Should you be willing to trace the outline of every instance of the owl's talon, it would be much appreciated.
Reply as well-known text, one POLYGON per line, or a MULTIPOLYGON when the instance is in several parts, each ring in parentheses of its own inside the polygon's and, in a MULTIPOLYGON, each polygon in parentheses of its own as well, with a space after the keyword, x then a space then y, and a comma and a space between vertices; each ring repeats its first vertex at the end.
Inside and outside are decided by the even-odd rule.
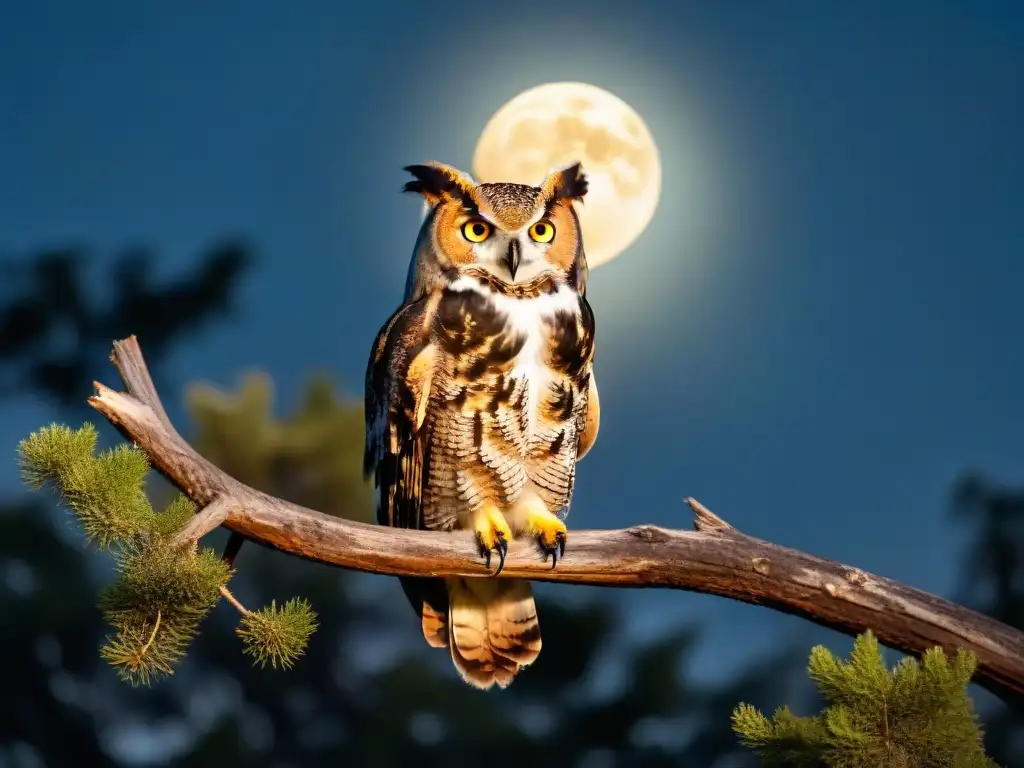
POLYGON ((497 569, 491 576, 497 576, 503 569, 508 549, 508 543, 511 538, 511 531, 501 512, 493 506, 486 506, 477 514, 474 524, 477 539, 481 554, 485 559, 486 566, 490 568, 492 551, 497 553, 499 557, 499 563, 497 569))
POLYGON ((499 559, 497 570, 491 576, 497 576, 502 571, 507 553, 508 547, 508 542, 500 532, 496 532, 494 542, 489 548, 479 533, 477 537, 480 555, 484 557, 486 566, 490 569, 492 552, 497 552, 499 559))
POLYGON ((540 537, 539 543, 545 562, 550 555, 552 562, 552 568, 556 567, 559 557, 564 557, 566 541, 566 534, 559 530, 555 535, 555 543, 549 547, 540 537))
POLYGON ((549 556, 552 561, 552 569, 556 566, 559 557, 564 555, 567 539, 567 530, 563 521, 545 509, 537 507, 530 519, 530 527, 537 538, 538 544, 544 556, 545 562, 549 556))
POLYGON ((499 563, 497 569, 492 575, 496 577, 503 569, 508 548, 508 542, 499 531, 498 540, 495 546, 499 556, 499 563))

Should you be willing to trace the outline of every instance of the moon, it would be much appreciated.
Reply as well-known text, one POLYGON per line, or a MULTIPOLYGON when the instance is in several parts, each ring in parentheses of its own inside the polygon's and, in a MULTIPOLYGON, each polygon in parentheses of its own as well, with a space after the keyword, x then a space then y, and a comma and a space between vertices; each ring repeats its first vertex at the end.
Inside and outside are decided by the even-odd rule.
POLYGON ((541 84, 517 95, 498 110, 486 124, 476 145, 472 163, 474 177, 480 182, 502 181, 538 185, 550 171, 581 162, 590 187, 582 205, 577 206, 589 268, 593 269, 616 258, 638 238, 652 220, 660 198, 662 174, 659 153, 652 135, 639 114, 622 99, 596 86, 576 81, 541 84))

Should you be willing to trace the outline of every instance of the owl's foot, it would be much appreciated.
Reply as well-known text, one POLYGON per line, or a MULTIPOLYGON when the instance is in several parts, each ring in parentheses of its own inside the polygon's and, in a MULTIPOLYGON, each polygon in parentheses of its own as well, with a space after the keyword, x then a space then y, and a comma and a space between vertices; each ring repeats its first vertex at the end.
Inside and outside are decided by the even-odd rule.
POLYGON ((481 554, 485 558, 487 566, 490 567, 492 551, 496 551, 500 557, 497 569, 493 575, 497 576, 503 568, 508 547, 508 543, 512 537, 510 528, 501 511, 495 506, 491 504, 485 504, 475 515, 473 524, 481 554))
POLYGON ((533 498, 525 506, 525 522, 527 531, 537 538, 540 547, 545 556, 545 561, 550 555, 553 569, 557 563, 558 556, 564 556, 568 532, 565 523, 551 512, 547 508, 539 498, 533 498))

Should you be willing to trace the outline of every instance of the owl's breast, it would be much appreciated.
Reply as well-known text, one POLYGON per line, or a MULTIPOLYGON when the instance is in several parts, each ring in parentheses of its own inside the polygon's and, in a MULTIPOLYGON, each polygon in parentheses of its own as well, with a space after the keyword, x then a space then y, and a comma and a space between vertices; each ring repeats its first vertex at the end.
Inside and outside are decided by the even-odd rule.
POLYGON ((435 330, 441 348, 459 362, 461 371, 474 378, 489 372, 506 373, 513 369, 524 375, 536 364, 559 374, 577 376, 593 355, 593 322, 586 304, 577 293, 567 286, 533 296, 510 295, 490 290, 476 279, 464 278, 456 281, 443 291, 437 311, 435 330))
POLYGON ((555 400, 582 375, 593 355, 593 325, 586 302, 568 286, 531 296, 511 295, 491 290, 476 280, 462 279, 449 286, 442 297, 436 316, 436 339, 449 358, 453 396, 450 403, 469 415, 487 401, 485 408, 501 420, 498 410, 513 409, 525 440, 522 449, 552 427, 545 415, 553 410, 555 400))
POLYGON ((454 376, 472 382, 510 372, 528 342, 531 331, 514 322, 505 308, 499 306, 492 296, 476 288, 461 288, 456 284, 443 292, 436 315, 435 330, 437 340, 441 348, 452 359, 454 376))
POLYGON ((432 508, 450 510, 469 508, 488 497, 501 504, 511 504, 529 481, 552 510, 564 507, 571 489, 581 412, 586 407, 588 367, 593 351, 593 326, 585 300, 567 285, 532 297, 491 290, 477 280, 459 279, 447 287, 439 297, 429 334, 437 350, 427 418, 430 447, 429 477, 425 493, 432 508))

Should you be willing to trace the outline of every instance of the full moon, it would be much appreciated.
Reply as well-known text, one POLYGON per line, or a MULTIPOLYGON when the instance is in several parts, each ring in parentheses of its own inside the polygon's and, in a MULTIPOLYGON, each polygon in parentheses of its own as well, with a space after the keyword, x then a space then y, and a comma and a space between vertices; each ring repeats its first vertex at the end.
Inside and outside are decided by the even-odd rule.
POLYGON ((479 182, 505 181, 536 185, 551 171, 580 161, 589 181, 589 190, 582 205, 577 206, 589 268, 594 269, 618 256, 641 235, 653 217, 660 196, 661 169, 658 151, 651 133, 637 112, 621 99, 607 91, 585 83, 561 82, 539 85, 517 95, 497 111, 486 124, 477 143, 473 158, 473 174, 479 182))

